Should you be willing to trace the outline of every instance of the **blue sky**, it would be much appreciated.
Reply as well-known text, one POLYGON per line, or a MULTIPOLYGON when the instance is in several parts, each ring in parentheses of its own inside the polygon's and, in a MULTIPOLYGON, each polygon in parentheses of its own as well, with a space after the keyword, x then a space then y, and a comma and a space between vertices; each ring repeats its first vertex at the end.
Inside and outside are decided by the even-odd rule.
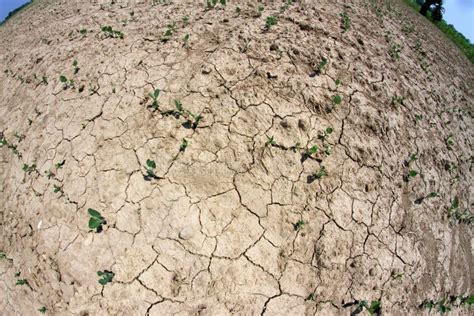
MULTIPOLYGON (((464 34, 466 37, 470 39, 471 43, 474 43, 474 0, 444 0, 444 6, 446 10, 443 18, 450 24, 453 24, 457 30, 464 34)), ((2 22, 9 12, 29 1, 30 0, 0 0, 0 20, 2 22)))

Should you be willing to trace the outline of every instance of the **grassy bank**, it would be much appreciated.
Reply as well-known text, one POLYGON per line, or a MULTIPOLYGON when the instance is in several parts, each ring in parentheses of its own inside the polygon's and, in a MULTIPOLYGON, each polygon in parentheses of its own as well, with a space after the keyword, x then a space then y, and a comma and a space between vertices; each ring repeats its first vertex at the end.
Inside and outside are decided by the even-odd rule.
MULTIPOLYGON (((468 39, 461 33, 456 30, 453 25, 447 24, 445 20, 439 21, 433 21, 431 17, 429 11, 427 18, 434 24, 463 52, 472 63, 474 63, 474 45, 470 43, 469 39, 468 39)), ((419 11, 420 7, 415 0, 404 0, 404 2, 417 11, 419 11)))
POLYGON ((7 17, 6 17, 4 21, 0 22, 0 26, 2 26, 4 24, 12 17, 16 14, 20 12, 32 3, 34 1, 31 1, 26 3, 14 10, 9 13, 7 17))

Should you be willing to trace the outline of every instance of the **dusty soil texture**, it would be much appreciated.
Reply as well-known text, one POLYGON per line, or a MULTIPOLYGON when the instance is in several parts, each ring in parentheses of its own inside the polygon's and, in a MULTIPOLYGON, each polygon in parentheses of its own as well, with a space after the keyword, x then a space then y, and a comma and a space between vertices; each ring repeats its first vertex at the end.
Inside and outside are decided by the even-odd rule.
MULTIPOLYGON (((430 313, 418 307, 427 299, 436 302, 450 295, 473 294, 472 163, 474 66, 429 22, 400 1, 359 1, 251 2, 233 1, 207 9, 204 1, 135 1, 37 0, 0 28, 0 182, 0 309, 2 315, 35 315, 45 306, 47 315, 348 315, 357 309, 356 301, 381 302, 381 312, 388 315, 417 315, 430 313), (90 208, 101 213, 91 224, 106 223, 94 230, 89 228, 90 208), (268 16, 276 17, 276 25, 265 27, 268 16), (149 95, 160 88, 155 103, 149 95), (113 272, 99 278, 97 271, 113 272)), ((453 307, 452 315, 473 315, 472 306, 453 307)))

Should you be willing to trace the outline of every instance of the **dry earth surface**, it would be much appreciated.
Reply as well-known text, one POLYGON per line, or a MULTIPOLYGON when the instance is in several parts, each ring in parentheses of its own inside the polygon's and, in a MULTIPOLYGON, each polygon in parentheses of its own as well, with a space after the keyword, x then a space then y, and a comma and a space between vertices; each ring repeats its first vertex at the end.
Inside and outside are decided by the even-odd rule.
MULTIPOLYGON (((2 315, 35 315, 42 306, 52 315, 260 315, 349 315, 356 307, 355 300, 380 301, 384 315, 429 314, 418 306, 427 299, 437 301, 449 295, 470 295, 473 291, 472 194, 473 66, 434 26, 400 1, 308 1, 286 5, 282 1, 242 2, 231 1, 208 10, 203 1, 120 1, 38 0, 0 27, 0 127, 3 145, 0 149, 0 309, 2 315), (101 232, 89 229, 89 207, 98 211, 106 222, 101 232), (97 271, 113 271, 111 283, 99 285, 97 271), (106 36, 103 25, 123 32, 124 38, 106 36), (148 93, 160 88, 156 110, 148 93), (155 161, 154 176, 147 176, 147 159, 155 161), (275 16, 277 24, 265 29, 268 16, 275 16), (342 12, 351 19, 345 31, 342 12), (184 110, 179 113, 174 102, 179 99, 184 110)), ((472 307, 453 307, 452 314, 472 315, 472 307)))

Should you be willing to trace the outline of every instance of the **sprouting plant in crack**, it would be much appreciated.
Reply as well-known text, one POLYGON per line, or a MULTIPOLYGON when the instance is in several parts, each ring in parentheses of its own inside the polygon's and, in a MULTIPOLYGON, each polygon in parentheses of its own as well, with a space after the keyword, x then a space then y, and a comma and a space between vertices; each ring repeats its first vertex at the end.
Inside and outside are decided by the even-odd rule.
POLYGON ((419 198, 418 198, 413 202, 416 204, 421 204, 424 200, 430 198, 428 199, 434 198, 439 196, 438 193, 433 191, 434 192, 431 192, 425 196, 423 196, 419 198))
POLYGON ((124 37, 124 33, 118 30, 114 30, 111 26, 104 26, 100 28, 102 32, 106 38, 118 38, 123 39, 124 37))
POLYGON ((424 300, 418 307, 421 309, 427 309, 430 313, 432 309, 434 309, 442 314, 451 311, 455 307, 460 307, 469 306, 474 304, 474 295, 451 295, 451 296, 443 298, 437 301, 428 299, 424 300))
POLYGON ((276 140, 275 142, 274 136, 272 136, 268 138, 265 144, 265 146, 272 146, 276 145, 276 140))
POLYGON ((409 170, 408 174, 405 177, 405 181, 407 182, 411 179, 417 176, 418 175, 418 171, 414 170, 409 170))
POLYGON ((306 222, 302 219, 299 220, 295 223, 293 224, 295 232, 296 231, 298 231, 303 228, 303 227, 305 223, 306 222))
POLYGON ((269 31, 271 27, 277 24, 277 18, 273 16, 269 16, 266 18, 265 25, 265 30, 269 31))
POLYGON ((180 152, 184 152, 188 146, 188 140, 185 138, 183 138, 179 149, 180 152))
POLYGON ((159 110, 159 106, 160 106, 158 99, 160 94, 160 89, 153 89, 155 90, 151 93, 149 93, 149 97, 150 96, 152 100, 152 104, 147 107, 154 109, 152 110, 155 111, 159 110))
POLYGON ((59 78, 60 82, 63 83, 63 89, 65 90, 69 88, 73 88, 74 90, 75 86, 74 81, 72 79, 68 79, 63 75, 62 74, 59 78))
POLYGON ((40 308, 39 307, 38 311, 43 314, 45 314, 47 310, 48 309, 44 306, 40 308))
POLYGON ((183 46, 187 48, 188 46, 189 48, 189 41, 190 35, 188 34, 186 34, 183 39, 183 46))
POLYGON ((325 141, 333 132, 334 131, 332 127, 329 127, 319 133, 318 137, 325 141))
POLYGON ((318 172, 312 174, 307 177, 307 182, 310 183, 314 182, 315 180, 319 180, 328 175, 328 174, 325 167, 323 166, 321 166, 318 172))
POLYGON ((186 115, 188 115, 188 119, 184 124, 185 127, 192 127, 190 128, 195 129, 197 128, 199 123, 203 118, 204 117, 200 114, 194 114, 188 110, 185 110, 186 115))
POLYGON ((167 28, 162 38, 161 39, 162 42, 165 43, 169 41, 174 33, 176 32, 176 24, 174 21, 172 24, 168 24, 167 27, 167 28))
POLYGON ((102 270, 104 271, 98 271, 97 274, 100 278, 98 281, 101 285, 105 286, 107 283, 112 282, 113 276, 114 278, 115 273, 112 272, 107 270, 102 270))
POLYGON ((78 61, 76 60, 74 60, 72 65, 74 70, 74 74, 77 74, 79 72, 80 68, 78 66, 78 61))
POLYGON ((448 209, 448 217, 451 221, 452 224, 456 223, 460 224, 464 223, 469 225, 473 223, 474 221, 474 216, 468 209, 460 210, 459 199, 456 195, 452 201, 451 200, 451 205, 448 209))
POLYGON ((155 173, 156 165, 155 161, 150 159, 147 159, 145 167, 146 171, 145 181, 146 180, 148 180, 152 178, 158 178, 155 173))
POLYGON ((88 223, 88 227, 92 230, 96 230, 96 233, 100 233, 103 229, 103 225, 107 224, 105 220, 99 212, 89 207, 88 212, 90 218, 88 223))
POLYGON ((339 95, 337 94, 333 96, 332 99, 332 103, 335 105, 340 105, 342 101, 342 97, 339 95))
POLYGON ((314 72, 316 75, 320 75, 328 63, 328 60, 326 58, 322 57, 321 61, 315 66, 314 71, 314 72))
POLYGON ((402 50, 402 47, 398 44, 392 44, 389 49, 389 54, 393 59, 398 60, 400 58, 400 54, 402 50))
POLYGON ((48 179, 50 179, 56 175, 50 170, 46 170, 48 171, 44 171, 45 174, 48 179))
POLYGON ((351 19, 347 13, 345 12, 344 12, 340 14, 341 20, 341 27, 343 30, 343 32, 345 32, 349 30, 351 25, 351 19))
POLYGON ((61 186, 54 184, 53 185, 53 192, 56 193, 60 193, 64 192, 62 190, 62 186, 61 186))
POLYGON ((396 104, 404 105, 405 97, 401 96, 394 95, 393 97, 392 95, 391 104, 394 105, 398 105, 396 104))
POLYGON ((25 172, 29 174, 30 174, 38 169, 36 169, 36 164, 29 165, 27 164, 23 164, 22 169, 25 172))
POLYGON ((452 150, 454 145, 454 138, 452 134, 450 134, 446 140, 446 143, 448 150, 452 150))
POLYGON ((377 300, 375 300, 371 301, 370 306, 367 300, 364 300, 360 301, 356 300, 356 301, 344 304, 343 307, 345 308, 350 307, 356 305, 356 309, 351 312, 351 316, 360 314, 364 309, 371 315, 381 315, 381 301, 377 300))

